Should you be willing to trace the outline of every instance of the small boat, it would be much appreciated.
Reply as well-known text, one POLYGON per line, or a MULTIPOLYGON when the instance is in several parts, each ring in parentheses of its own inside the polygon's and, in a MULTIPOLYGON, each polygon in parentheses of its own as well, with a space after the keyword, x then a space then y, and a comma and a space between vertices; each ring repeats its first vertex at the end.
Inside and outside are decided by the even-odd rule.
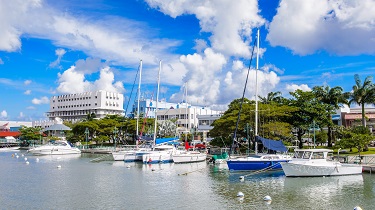
POLYGON ((28 153, 30 153, 34 155, 57 155, 76 154, 80 154, 81 152, 78 148, 74 147, 71 143, 65 140, 50 140, 48 144, 33 148, 28 150, 28 153))
POLYGON ((347 175, 362 174, 362 166, 357 164, 347 164, 341 163, 332 159, 332 154, 333 150, 327 149, 295 149, 295 153, 292 161, 280 163, 284 172, 287 177, 303 177, 326 176, 334 176, 347 175))
POLYGON ((142 162, 146 164, 163 163, 169 163, 173 162, 173 156, 180 153, 181 152, 177 150, 174 145, 157 145, 159 146, 155 146, 153 150, 147 153, 142 155, 142 162))
POLYGON ((227 160, 227 163, 229 170, 239 171, 254 170, 277 170, 282 169, 281 167, 281 163, 290 161, 292 159, 291 157, 287 155, 277 154, 265 154, 261 155, 256 155, 244 157, 232 158, 227 160))
POLYGON ((152 148, 150 147, 141 147, 137 149, 127 150, 118 151, 116 152, 112 152, 113 159, 116 161, 134 162, 135 161, 142 161, 142 155, 150 152, 152 148))
POLYGON ((207 159, 207 155, 206 153, 202 153, 198 151, 185 151, 181 153, 173 155, 173 162, 176 163, 185 163, 200 162, 204 161, 207 159))

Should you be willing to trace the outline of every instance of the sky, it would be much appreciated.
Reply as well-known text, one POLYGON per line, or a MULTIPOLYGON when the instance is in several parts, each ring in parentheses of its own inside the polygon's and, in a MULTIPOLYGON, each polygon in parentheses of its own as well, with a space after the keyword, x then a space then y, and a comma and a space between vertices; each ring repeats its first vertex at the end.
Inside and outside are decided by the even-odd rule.
POLYGON ((354 1, 350 0, 276 0, 129 0, 125 1, 111 0, 0 0, 0 120, 23 121, 35 121, 47 119, 46 114, 49 110, 49 97, 57 95, 99 90, 124 93, 124 109, 134 103, 138 82, 136 77, 140 62, 142 60, 141 96, 155 100, 159 62, 161 63, 159 99, 164 99, 169 102, 181 102, 184 98, 186 84, 188 102, 194 105, 208 106, 216 110, 225 110, 231 101, 242 97, 247 71, 250 65, 249 80, 246 91, 246 98, 255 99, 256 56, 251 60, 252 51, 258 28, 260 32, 259 67, 257 73, 258 95, 263 96, 270 92, 280 91, 285 97, 297 89, 308 91, 317 86, 342 87, 345 92, 351 91, 354 81, 354 74, 358 74, 363 81, 368 76, 374 76, 375 68, 375 0, 354 1))

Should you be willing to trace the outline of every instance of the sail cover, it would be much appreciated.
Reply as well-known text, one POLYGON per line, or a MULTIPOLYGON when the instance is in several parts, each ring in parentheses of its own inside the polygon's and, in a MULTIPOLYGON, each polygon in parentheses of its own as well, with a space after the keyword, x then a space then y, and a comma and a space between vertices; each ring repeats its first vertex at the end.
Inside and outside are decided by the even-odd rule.
POLYGON ((281 152, 285 152, 289 150, 285 147, 285 146, 281 140, 279 141, 267 139, 259 136, 257 136, 257 141, 261 141, 264 147, 268 148, 268 149, 281 152))

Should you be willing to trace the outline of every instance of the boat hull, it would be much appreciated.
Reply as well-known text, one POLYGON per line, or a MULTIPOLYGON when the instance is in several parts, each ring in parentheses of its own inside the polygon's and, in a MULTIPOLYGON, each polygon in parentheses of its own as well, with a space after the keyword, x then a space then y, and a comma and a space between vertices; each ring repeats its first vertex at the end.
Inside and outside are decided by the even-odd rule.
POLYGON ((255 161, 233 160, 226 160, 229 170, 239 171, 258 170, 266 169, 275 170, 281 170, 281 163, 283 162, 287 162, 288 160, 269 161, 263 160, 259 161, 253 160, 255 161))
POLYGON ((29 152, 30 153, 34 155, 57 155, 74 154, 81 154, 81 151, 79 149, 75 148, 70 149, 58 148, 52 148, 40 149, 34 148, 36 149, 30 149, 29 152))
POLYGON ((331 176, 335 176, 350 175, 361 174, 362 172, 362 167, 361 165, 353 164, 342 164, 338 163, 336 164, 334 163, 330 165, 313 165, 306 163, 299 162, 297 163, 290 162, 288 163, 281 163, 283 171, 287 177, 308 177, 331 176))
POLYGON ((181 153, 183 154, 173 155, 173 162, 178 163, 185 163, 200 162, 205 161, 207 159, 207 155, 203 153, 181 153))

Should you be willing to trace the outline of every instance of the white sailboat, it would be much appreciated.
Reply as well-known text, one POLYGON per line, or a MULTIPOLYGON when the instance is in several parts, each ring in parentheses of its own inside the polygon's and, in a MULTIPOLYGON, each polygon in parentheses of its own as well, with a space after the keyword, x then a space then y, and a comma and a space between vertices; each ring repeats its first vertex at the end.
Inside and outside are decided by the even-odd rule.
POLYGON ((290 161, 291 157, 287 155, 279 154, 258 154, 257 147, 257 143, 258 139, 262 141, 263 145, 268 148, 273 150, 286 152, 287 148, 283 145, 281 141, 276 141, 262 138, 258 136, 258 86, 258 81, 257 77, 259 65, 259 45, 260 33, 258 28, 257 35, 257 48, 256 71, 255 94, 255 155, 251 156, 230 158, 226 161, 228 166, 229 170, 235 171, 256 170, 264 170, 271 169, 269 170, 281 169, 280 163, 290 161))
POLYGON ((173 154, 177 154, 177 149, 172 145, 165 145, 167 144, 160 145, 156 145, 156 140, 157 132, 156 127, 157 129, 157 114, 159 95, 160 80, 161 64, 161 60, 159 63, 158 79, 157 86, 156 104, 155 115, 154 131, 153 144, 153 150, 147 153, 142 155, 142 162, 147 164, 160 163, 168 163, 173 161, 173 154))
MULTIPOLYGON (((185 139, 185 151, 182 152, 178 154, 174 154, 173 157, 173 162, 178 163, 184 163, 199 162, 204 161, 207 159, 207 155, 206 153, 202 153, 194 150, 194 146, 192 149, 188 144, 187 139, 187 134, 186 132, 185 139)), ((187 107, 187 82, 185 85, 185 93, 186 111, 186 115, 188 118, 187 107)))
POLYGON ((120 151, 112 152, 113 159, 116 161, 122 161, 129 162, 138 161, 142 161, 142 155, 147 153, 151 151, 151 147, 149 145, 145 145, 139 146, 139 120, 140 114, 139 116, 140 104, 140 92, 142 73, 142 60, 140 60, 139 71, 139 78, 137 94, 138 95, 137 104, 136 128, 136 148, 129 150, 124 150, 120 151))

